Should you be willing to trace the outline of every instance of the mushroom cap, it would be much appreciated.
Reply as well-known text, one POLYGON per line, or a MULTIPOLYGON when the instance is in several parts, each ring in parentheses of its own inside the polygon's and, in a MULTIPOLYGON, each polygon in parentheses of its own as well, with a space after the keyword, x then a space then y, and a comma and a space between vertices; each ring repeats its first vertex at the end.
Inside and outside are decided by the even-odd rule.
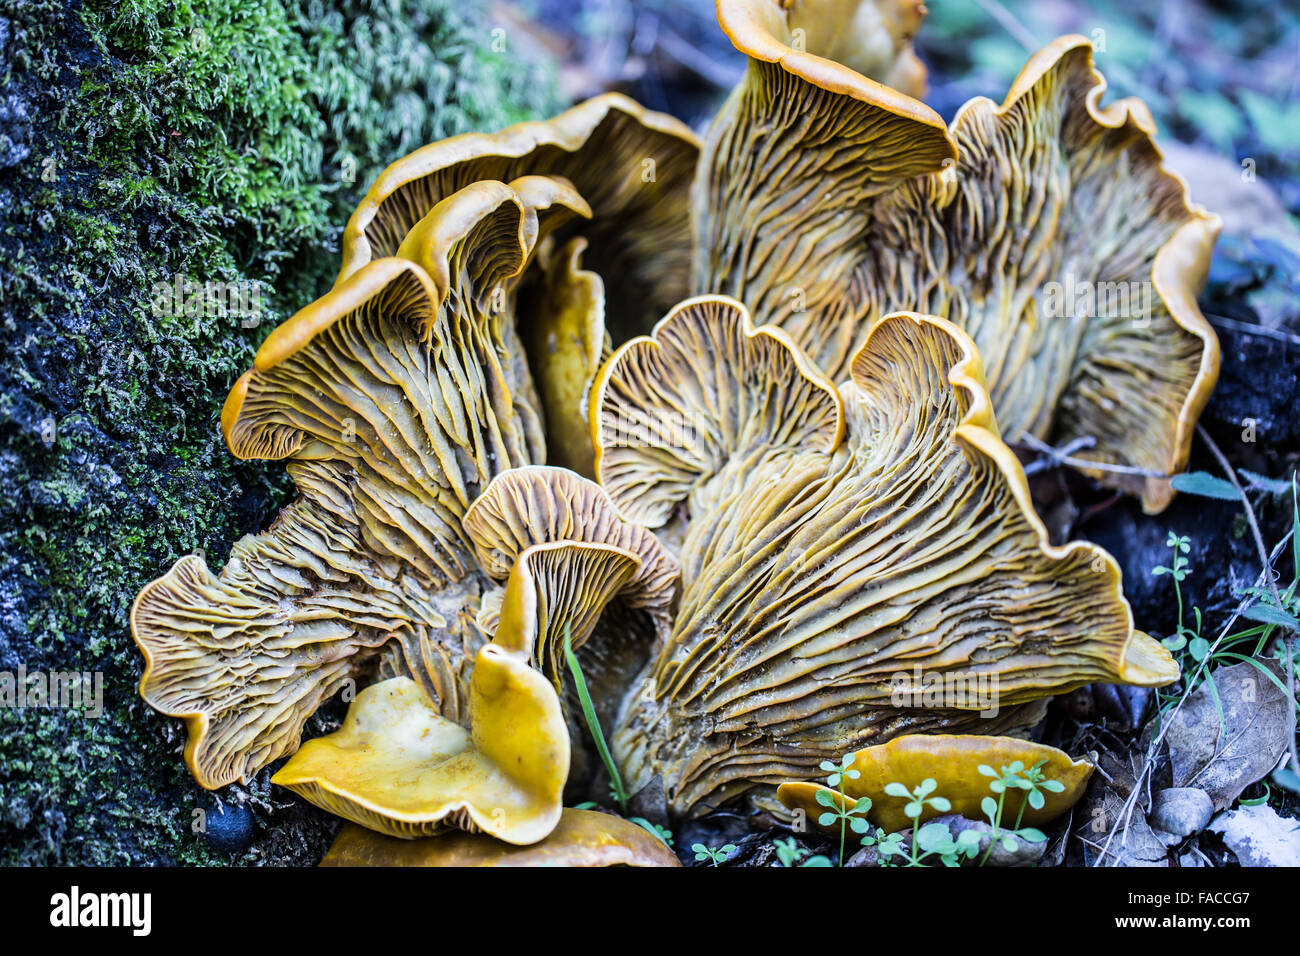
POLYGON ((717 16, 720 26, 739 51, 759 60, 780 63, 783 68, 818 85, 854 95, 854 91, 881 97, 878 87, 896 90, 918 100, 926 91, 926 70, 913 51, 911 41, 927 13, 922 0, 716 0, 717 16))
POLYGON ((592 239, 597 270, 607 278, 620 320, 638 330, 686 292, 689 253, 679 239, 689 227, 688 191, 698 152, 698 140, 688 127, 670 116, 645 110, 628 97, 611 93, 592 98, 549 120, 520 123, 494 134, 467 133, 427 145, 389 166, 376 181, 350 219, 343 237, 343 262, 338 281, 342 281, 373 259, 394 254, 410 229, 442 199, 478 180, 510 181, 529 174, 567 178, 591 206, 594 222, 582 232, 592 239))
MULTIPOLYGON (((898 781, 910 792, 928 778, 939 784, 933 795, 949 799, 952 809, 948 811, 925 807, 919 819, 921 823, 946 811, 971 819, 985 820, 980 801, 990 796, 989 777, 978 772, 981 764, 997 771, 1019 761, 1026 769, 1042 762, 1043 775, 1064 785, 1062 792, 1043 791, 1044 805, 1037 809, 1025 803, 1025 790, 1007 789, 1003 812, 1003 821, 1021 820, 1025 826, 1043 826, 1068 811, 1083 795, 1094 767, 1088 760, 1074 760, 1057 748, 1012 737, 971 735, 910 734, 856 752, 850 768, 859 772, 858 778, 843 778, 843 795, 851 801, 867 797, 873 802, 866 818, 889 833, 912 827, 913 820, 903 813, 906 800, 886 794, 886 785, 898 781)), ((816 783, 794 782, 781 784, 776 792, 781 803, 790 810, 802 810, 814 824, 827 808, 817 802, 817 793, 825 789, 840 806, 837 790, 816 783)), ((839 834, 838 824, 822 829, 839 834)))
POLYGON ((601 866, 676 867, 681 865, 674 854, 659 840, 639 826, 612 815, 587 810, 565 809, 555 829, 541 842, 526 846, 509 845, 482 834, 454 833, 418 840, 401 840, 346 823, 320 865, 332 867, 371 866, 469 867, 486 866, 525 867, 597 867, 601 866))
POLYGON ((452 289, 457 267, 470 271, 470 286, 484 298, 506 283, 518 279, 539 241, 559 224, 574 217, 591 218, 591 208, 563 177, 523 176, 508 183, 490 180, 473 182, 439 202, 407 232, 395 255, 418 263, 427 272, 438 290, 452 289))
POLYGON ((631 553, 638 560, 638 567, 618 594, 628 606, 644 609, 665 627, 679 571, 678 562, 648 529, 624 519, 603 487, 566 469, 547 466, 530 466, 506 471, 493 480, 470 506, 462 524, 473 542, 478 562, 488 575, 499 580, 516 566, 521 555, 533 546, 551 542, 570 542, 604 545, 631 553))
POLYGON ((408 839, 435 834, 448 827, 486 833, 511 844, 530 844, 542 840, 559 822, 563 787, 569 768, 569 738, 555 689, 529 662, 531 648, 518 650, 505 640, 481 648, 472 675, 468 732, 439 715, 414 681, 398 676, 360 691, 340 731, 306 742, 271 780, 334 814, 390 836, 408 839))
POLYGON ((387 577, 383 565, 365 545, 359 524, 350 510, 331 515, 300 499, 284 509, 270 531, 238 540, 219 576, 212 573, 199 555, 184 556, 166 574, 143 587, 133 603, 130 618, 133 638, 146 660, 139 693, 155 710, 185 720, 188 732, 184 759, 197 782, 208 790, 251 778, 260 768, 298 748, 304 724, 314 711, 353 678, 395 633, 441 631, 449 623, 422 594, 405 591, 403 581, 387 577))
POLYGON ((656 519, 679 501, 687 515, 680 596, 670 637, 628 698, 612 740, 613 751, 633 789, 662 773, 671 809, 682 814, 756 786, 809 777, 818 762, 905 731, 1024 727, 1038 711, 1028 704, 1097 680, 1158 685, 1177 679, 1178 667, 1157 641, 1135 630, 1113 558, 1092 544, 1053 546, 1032 507, 1023 468, 999 436, 975 344, 950 321, 911 313, 893 314, 872 328, 839 395, 807 378, 789 340, 761 328, 757 334, 785 354, 758 360, 746 350, 756 337, 744 306, 708 296, 685 306, 656 328, 652 343, 634 342, 614 354, 592 394, 598 473, 622 512, 656 519), (629 442, 625 454, 642 469, 607 474, 604 434, 634 409, 659 404, 689 410, 704 441, 629 442), (913 681, 941 679, 954 699, 931 705, 913 681), (708 343, 681 349, 683 361, 660 360, 678 342, 708 343), (752 412, 739 396, 758 399, 752 412), (673 479, 667 493, 655 477, 673 479))

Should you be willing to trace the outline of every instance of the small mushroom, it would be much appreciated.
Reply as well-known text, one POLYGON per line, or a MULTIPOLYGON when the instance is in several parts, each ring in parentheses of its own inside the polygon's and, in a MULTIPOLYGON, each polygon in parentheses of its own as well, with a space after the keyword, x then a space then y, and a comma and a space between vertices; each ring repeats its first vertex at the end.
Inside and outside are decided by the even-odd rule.
MULTIPOLYGON (((644 610, 666 632, 679 569, 677 561, 648 529, 624 519, 602 486, 564 469, 547 466, 532 466, 506 471, 493 480, 470 506, 463 523, 475 546, 477 559, 488 575, 500 580, 532 547, 556 541, 608 546, 634 556, 638 565, 617 593, 626 606, 644 610)), ((573 646, 580 647, 588 635, 574 628, 573 646)))
POLYGON ((587 810, 565 809, 556 828, 541 842, 526 846, 509 845, 481 834, 457 833, 417 840, 400 840, 352 824, 345 825, 320 865, 328 867, 379 866, 424 867, 467 867, 488 866, 519 867, 600 867, 605 866, 680 867, 678 859, 661 841, 639 826, 612 815, 587 810))
MULTIPOLYGON (((851 802, 868 796, 872 803, 866 819, 888 833, 912 827, 914 821, 904 813, 905 799, 885 793, 889 783, 901 783, 909 793, 929 778, 938 784, 932 795, 948 799, 952 809, 944 810, 925 805, 919 818, 922 823, 948 812, 973 820, 986 819, 980 803, 992 794, 989 777, 979 771, 981 764, 998 772, 1018 761, 1027 769, 1039 764, 1044 777, 1064 785, 1062 791, 1042 790, 1044 805, 1036 808, 1026 803, 1026 791, 1014 788, 1007 789, 1003 805, 1003 825, 1010 828, 1018 818, 1024 826, 1041 827, 1067 812, 1083 795, 1094 767, 1089 761, 1073 759, 1057 748, 1011 737, 970 735, 910 734, 856 752, 850 767, 859 774, 842 780, 844 796, 851 802)), ((803 812, 814 824, 827 807, 817 802, 818 791, 827 791, 837 806, 841 803, 838 792, 821 784, 805 782, 782 783, 776 796, 787 809, 803 812)), ((838 824, 825 830, 839 834, 838 824)))
POLYGON ((522 552, 499 601, 485 600, 477 621, 488 633, 496 633, 504 620, 527 614, 538 618, 538 637, 533 650, 533 664, 549 676, 559 691, 564 671, 561 662, 566 635, 574 648, 582 646, 595 628, 600 615, 611 598, 623 591, 637 575, 642 566, 641 558, 629 551, 606 545, 562 541, 533 546, 522 552))
POLYGON ((1179 669, 1158 642, 1134 629, 1113 558, 1092 544, 1053 547, 1032 508, 1023 469, 998 434, 974 343, 954 325, 940 318, 902 312, 877 323, 852 363, 852 381, 836 393, 780 331, 754 328, 745 307, 727 297, 705 296, 684 303, 645 337, 619 349, 597 378, 592 409, 598 477, 621 513, 653 525, 677 511, 685 515, 681 592, 669 638, 631 691, 612 738, 614 753, 632 790, 661 773, 675 814, 713 805, 758 786, 808 777, 819 762, 905 732, 984 729, 1004 732, 1037 720, 1042 699, 1094 681, 1161 685, 1176 679, 1179 669), (674 415, 691 423, 686 432, 624 430, 621 423, 661 422, 674 415), (949 690, 935 702, 922 699, 921 684, 932 680, 949 690))

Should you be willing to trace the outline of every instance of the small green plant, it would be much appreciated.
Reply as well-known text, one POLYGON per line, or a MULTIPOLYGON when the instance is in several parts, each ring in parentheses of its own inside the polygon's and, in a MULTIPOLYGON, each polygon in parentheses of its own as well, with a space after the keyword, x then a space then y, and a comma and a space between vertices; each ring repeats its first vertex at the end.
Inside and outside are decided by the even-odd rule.
POLYGON ((727 860, 738 848, 733 844, 728 843, 716 849, 710 848, 700 843, 694 843, 691 847, 697 862, 709 861, 714 868, 727 860))
POLYGON ((778 860, 783 867, 829 867, 833 865, 829 857, 820 854, 810 855, 811 851, 798 845, 797 841, 792 837, 783 840, 779 839, 774 841, 778 860))
POLYGON ((820 789, 816 795, 817 803, 828 809, 818 816, 818 824, 823 827, 832 827, 838 820, 840 833, 839 846, 839 865, 843 867, 847 831, 851 829, 857 835, 867 834, 870 826, 866 817, 872 805, 870 798, 863 797, 853 802, 844 792, 844 780, 849 779, 858 779, 861 772, 852 767, 856 756, 852 753, 843 755, 839 764, 829 761, 822 761, 819 768, 828 772, 826 786, 836 791, 834 795, 820 789))
MULTIPOLYGON (((947 813, 952 809, 949 799, 934 794, 939 784, 932 778, 927 778, 910 792, 905 785, 899 782, 892 782, 886 785, 885 793, 890 796, 907 800, 903 813, 913 822, 910 856, 906 866, 922 866, 923 848, 919 840, 920 818, 928 806, 939 813, 947 813)), ((946 827, 939 823, 940 828, 947 832, 946 827)))
MULTIPOLYGON (((1287 693, 1286 683, 1260 663, 1275 635, 1295 629, 1300 609, 1300 570, 1296 573, 1288 587, 1274 595, 1273 587, 1251 586, 1234 591, 1237 597, 1247 603, 1239 610, 1240 616, 1256 623, 1251 626, 1222 635, 1213 643, 1202 635, 1202 616, 1199 608, 1193 607, 1195 628, 1184 624, 1184 602, 1181 586, 1191 569, 1185 554, 1190 550, 1190 539, 1171 532, 1166 543, 1173 551, 1172 566, 1157 566, 1151 570, 1154 576, 1170 575, 1174 583, 1178 617, 1175 634, 1161 642, 1180 660, 1182 682, 1159 692, 1159 713, 1163 714, 1204 681, 1218 704, 1218 694, 1212 671, 1217 665, 1242 662, 1252 664, 1262 675, 1287 693)), ((1293 487, 1291 540, 1296 567, 1300 569, 1300 505, 1293 487)), ((1288 641, 1279 640, 1275 654, 1284 660, 1287 656, 1288 641)), ((1293 658, 1289 663, 1294 673, 1300 664, 1293 658)), ((1274 552, 1274 558, 1280 551, 1285 538, 1274 552)))
MULTIPOLYGON (((947 823, 935 821, 922 825, 920 819, 928 807, 942 814, 951 811, 951 802, 937 793, 937 781, 928 778, 910 791, 903 783, 895 781, 886 786, 885 794, 905 801, 904 814, 913 822, 909 852, 902 845, 902 833, 885 834, 879 829, 861 842, 877 846, 880 866, 896 865, 895 858, 902 858, 902 866, 923 867, 934 856, 946 867, 956 867, 979 856, 982 834, 976 829, 960 830, 955 837, 947 823)), ((986 765, 978 765, 978 773, 990 778, 989 787, 993 794, 984 798, 981 805, 991 827, 989 843, 977 865, 984 866, 998 841, 1009 851, 1015 849, 1018 839, 1031 843, 1041 843, 1047 839, 1038 829, 1022 826, 1025 806, 1041 809, 1046 803, 1045 793, 1059 793, 1065 789, 1061 782, 1049 779, 1042 769, 1046 760, 1027 767, 1019 760, 997 771, 986 765), (1013 825, 1008 827, 1004 821, 1008 792, 1024 793, 1024 797, 1013 825)))
POLYGON ((1186 556, 1190 550, 1190 539, 1185 536, 1180 536, 1170 531, 1165 545, 1172 550, 1171 566, 1159 565, 1152 569, 1153 576, 1169 575, 1173 579, 1178 611, 1175 634, 1164 639, 1163 644, 1171 653, 1186 649, 1197 662, 1204 659, 1210 644, 1201 636, 1202 616, 1199 607, 1192 607, 1196 624, 1194 629, 1186 626, 1184 622, 1184 604, 1181 586, 1190 569, 1190 562, 1186 556))
POLYGON ((1064 784, 1047 778, 1041 768, 1046 763, 1045 759, 1027 769, 1022 761, 1015 761, 997 771, 982 763, 978 768, 979 773, 990 778, 989 789, 998 797, 986 796, 981 802, 981 808, 988 819, 992 829, 988 846, 980 862, 981 867, 986 863, 996 843, 1000 841, 1004 849, 1012 852, 1017 846, 1016 837, 1032 844, 1046 841, 1046 835, 1034 828, 1021 827, 1025 806, 1041 809, 1045 803, 1044 791, 1060 793, 1064 790, 1064 784), (1007 792, 1022 791, 1024 795, 1013 827, 1004 829, 1004 815, 1007 792))
MULTIPOLYGON (((570 625, 566 623, 562 648, 566 662, 572 676, 586 724, 609 777, 612 798, 622 816, 646 830, 670 847, 674 845, 672 831, 642 817, 629 814, 629 795, 607 745, 582 669, 572 646, 570 625)), ((596 803, 579 804, 578 809, 595 808, 596 803)))
POLYGON ((902 844, 903 836, 902 832, 886 833, 882 828, 873 827, 860 840, 862 847, 875 847, 877 851, 877 865, 885 867, 893 866, 895 858, 905 856, 905 851, 902 844))
POLYGON ((1263 805, 1267 803, 1272 792, 1271 788, 1267 782, 1263 780, 1264 794, 1258 797, 1248 799, 1244 797, 1238 799, 1238 806, 1243 807, 1250 807, 1263 805))
POLYGON ((937 855, 945 867, 959 867, 963 859, 973 859, 978 855, 981 838, 979 832, 972 829, 962 830, 954 838, 947 824, 935 821, 925 825, 915 832, 913 841, 914 849, 918 844, 923 854, 914 857, 918 862, 909 865, 925 865, 918 860, 930 855, 937 855))

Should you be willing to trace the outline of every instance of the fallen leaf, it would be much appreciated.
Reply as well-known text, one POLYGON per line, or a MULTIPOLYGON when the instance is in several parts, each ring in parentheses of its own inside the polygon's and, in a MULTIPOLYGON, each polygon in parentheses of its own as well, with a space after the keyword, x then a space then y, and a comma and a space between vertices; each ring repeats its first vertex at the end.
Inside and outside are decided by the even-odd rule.
MULTIPOLYGON (((1217 811, 1229 806, 1249 785, 1265 777, 1277 764, 1288 743, 1290 707, 1286 694, 1253 663, 1244 662, 1212 671, 1213 689, 1208 681, 1196 690, 1170 720, 1165 740, 1170 755, 1174 787, 1197 787, 1208 793, 1217 811)), ((1280 680, 1284 679, 1279 661, 1269 660, 1258 662, 1280 680)))
POLYGON ((1222 813, 1210 823, 1209 829, 1222 835, 1225 844, 1236 856, 1239 863, 1245 867, 1277 866, 1300 867, 1300 821, 1279 816, 1270 805, 1262 805, 1242 807, 1222 813))

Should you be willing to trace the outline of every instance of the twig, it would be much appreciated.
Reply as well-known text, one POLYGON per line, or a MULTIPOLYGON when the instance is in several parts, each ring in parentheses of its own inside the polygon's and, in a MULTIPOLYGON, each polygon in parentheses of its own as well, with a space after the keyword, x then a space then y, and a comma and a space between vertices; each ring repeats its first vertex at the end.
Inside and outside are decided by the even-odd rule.
POLYGON ((1212 320, 1212 324, 1243 333, 1266 337, 1296 345, 1300 345, 1300 337, 1283 331, 1249 323, 1243 322, 1213 313, 1205 313, 1212 320))
POLYGON ((1041 45, 1031 31, 1026 27, 1004 6, 997 0, 976 0, 977 4, 997 22, 1028 51, 1032 52, 1037 50, 1041 45))
POLYGON ((719 88, 728 89, 736 84, 743 76, 743 69, 733 67, 728 63, 720 63, 704 51, 697 48, 673 31, 660 25, 658 39, 658 47, 667 55, 691 71, 719 88))
POLYGON ((1073 457, 1072 452, 1094 447, 1097 440, 1089 435, 1075 439, 1058 449, 1049 445, 1027 433, 1020 437, 1019 442, 1047 457, 1024 466, 1026 476, 1055 465, 1065 465, 1082 470, 1094 470, 1117 474, 1164 479, 1171 478, 1169 474, 1152 470, 1073 457))

